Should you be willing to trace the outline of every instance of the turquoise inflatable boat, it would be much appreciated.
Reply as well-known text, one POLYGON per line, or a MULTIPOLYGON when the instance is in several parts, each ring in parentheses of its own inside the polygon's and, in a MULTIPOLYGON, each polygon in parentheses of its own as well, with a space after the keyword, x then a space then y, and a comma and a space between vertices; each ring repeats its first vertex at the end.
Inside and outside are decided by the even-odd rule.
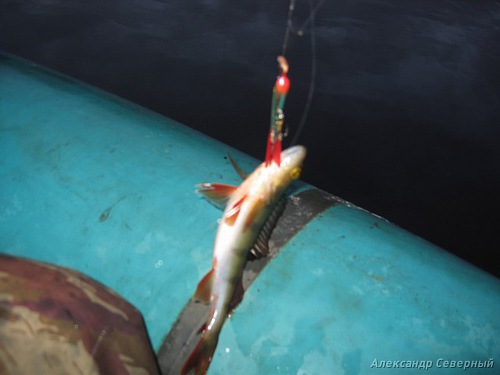
MULTIPOLYGON (((194 193, 194 185, 203 182, 241 183, 227 156, 228 151, 244 171, 251 171, 261 162, 170 119, 29 62, 5 54, 0 56, 0 250, 4 255, 76 270, 119 294, 141 313, 161 373, 178 373, 205 312, 189 301, 200 279, 211 267, 213 241, 221 212, 194 193)), ((273 256, 248 262, 245 272, 245 296, 224 325, 209 374, 376 374, 453 373, 499 374, 500 362, 500 280, 375 215, 301 181, 292 188, 287 206, 270 239, 273 256)))

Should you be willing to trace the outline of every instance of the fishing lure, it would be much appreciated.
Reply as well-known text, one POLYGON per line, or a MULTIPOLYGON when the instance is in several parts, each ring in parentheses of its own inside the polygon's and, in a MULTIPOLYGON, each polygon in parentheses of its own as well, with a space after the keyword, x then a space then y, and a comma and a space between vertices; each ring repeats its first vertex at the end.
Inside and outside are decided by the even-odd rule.
POLYGON ((268 165, 273 162, 280 166, 280 156, 282 147, 284 116, 283 108, 290 86, 290 82, 287 76, 288 70, 289 68, 288 63, 284 56, 279 56, 277 59, 281 73, 278 77, 274 86, 271 107, 270 129, 268 139, 265 161, 266 165, 268 165))

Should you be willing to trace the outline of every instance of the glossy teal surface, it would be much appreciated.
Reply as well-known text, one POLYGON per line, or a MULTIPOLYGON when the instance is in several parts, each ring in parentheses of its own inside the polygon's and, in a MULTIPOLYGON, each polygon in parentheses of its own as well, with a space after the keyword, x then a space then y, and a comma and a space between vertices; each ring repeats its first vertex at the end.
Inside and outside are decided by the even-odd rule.
MULTIPOLYGON (((233 373, 244 365, 245 373, 353 374, 416 373, 423 369, 381 368, 378 361, 418 361, 432 361, 432 373, 454 373, 464 368, 443 368, 443 361, 486 360, 499 357, 500 349, 499 335, 500 329, 500 285, 497 279, 474 268, 457 258, 374 215, 354 207, 335 206, 318 217, 296 236, 259 277, 225 328, 212 367, 214 373, 233 373)), ((479 373, 495 373, 498 369, 482 369, 479 373)))
MULTIPOLYGON (((210 267, 213 242, 220 212, 192 192, 195 184, 201 182, 239 183, 239 178, 224 155, 229 150, 245 170, 251 170, 257 162, 231 148, 166 118, 33 65, 0 55, 0 247, 3 252, 42 260, 78 269, 117 291, 142 311, 153 343, 157 348, 196 287, 198 281, 210 267)), ((314 374, 323 373, 348 374, 423 373, 422 369, 387 368, 386 361, 431 361, 433 373, 463 373, 463 368, 444 367, 444 361, 496 361, 494 368, 474 369, 473 373, 497 373, 500 359, 500 281, 382 219, 357 208, 341 205, 331 208, 310 222, 261 273, 223 329, 210 372, 257 374, 285 373, 314 374)))
POLYGON ((0 177, 2 181, 0 199, 0 249, 5 253, 28 257, 78 269, 117 291, 143 312, 154 346, 158 347, 200 279, 210 267, 213 242, 220 212, 194 193, 195 183, 215 181, 239 183, 240 179, 226 158, 229 149, 245 169, 251 170, 257 163, 235 150, 171 120, 107 94, 87 87, 29 64, 17 62, 4 57, 0 64, 0 177))

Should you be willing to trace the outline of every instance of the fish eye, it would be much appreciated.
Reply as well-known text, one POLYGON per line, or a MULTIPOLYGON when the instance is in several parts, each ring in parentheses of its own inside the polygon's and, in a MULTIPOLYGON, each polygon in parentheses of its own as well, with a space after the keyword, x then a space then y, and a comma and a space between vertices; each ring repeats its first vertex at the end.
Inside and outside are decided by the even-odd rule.
POLYGON ((300 167, 296 167, 292 169, 290 173, 290 177, 293 179, 298 179, 300 177, 301 173, 301 169, 300 167))

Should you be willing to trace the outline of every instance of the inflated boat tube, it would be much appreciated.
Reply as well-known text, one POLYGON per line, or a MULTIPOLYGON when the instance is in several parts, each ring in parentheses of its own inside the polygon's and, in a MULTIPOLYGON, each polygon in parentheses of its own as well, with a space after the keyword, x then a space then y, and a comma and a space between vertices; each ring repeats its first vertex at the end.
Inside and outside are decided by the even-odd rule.
MULTIPOLYGON (((226 155, 228 150, 244 170, 250 171, 260 162, 172 120, 38 66, 7 55, 0 55, 0 178, 0 250, 4 253, 43 261, 78 270, 112 288, 142 312, 153 346, 158 354, 161 371, 174 374, 200 316, 192 314, 189 300, 199 280, 211 267, 212 248, 220 211, 192 192, 198 182, 240 183, 226 155)), ((246 273, 248 280, 245 296, 223 328, 209 373, 326 373, 345 374, 418 373, 429 368, 434 373, 462 373, 465 368, 474 368, 474 373, 497 373, 500 359, 500 280, 381 218, 301 182, 293 190, 286 209, 271 238, 272 258, 248 262, 246 273)))

